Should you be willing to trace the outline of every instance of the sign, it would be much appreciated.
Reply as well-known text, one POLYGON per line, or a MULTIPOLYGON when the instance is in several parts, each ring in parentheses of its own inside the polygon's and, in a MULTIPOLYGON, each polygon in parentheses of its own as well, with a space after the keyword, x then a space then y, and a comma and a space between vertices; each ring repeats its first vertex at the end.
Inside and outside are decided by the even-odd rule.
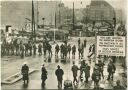
POLYGON ((125 37, 119 36, 97 36, 97 56, 100 55, 115 56, 125 56, 125 37))

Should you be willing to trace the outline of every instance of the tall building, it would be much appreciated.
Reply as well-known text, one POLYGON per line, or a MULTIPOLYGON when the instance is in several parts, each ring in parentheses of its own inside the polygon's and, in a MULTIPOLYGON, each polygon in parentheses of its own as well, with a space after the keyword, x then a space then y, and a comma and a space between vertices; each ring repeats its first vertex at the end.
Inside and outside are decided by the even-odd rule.
POLYGON ((103 20, 112 21, 115 16, 115 11, 113 7, 108 3, 104 0, 92 0, 90 5, 87 6, 86 10, 87 14, 86 14, 88 19, 91 21, 98 21, 103 20))

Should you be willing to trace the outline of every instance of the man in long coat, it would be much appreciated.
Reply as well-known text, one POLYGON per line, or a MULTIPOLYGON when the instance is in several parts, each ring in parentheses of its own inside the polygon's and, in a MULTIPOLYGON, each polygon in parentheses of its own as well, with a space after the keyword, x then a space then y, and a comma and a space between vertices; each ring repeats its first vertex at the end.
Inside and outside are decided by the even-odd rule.
POLYGON ((23 80, 25 85, 25 83, 26 79, 28 84, 29 80, 29 68, 26 62, 25 62, 23 66, 22 65, 21 73, 23 76, 23 80))
POLYGON ((75 82, 78 83, 77 76, 78 71, 79 69, 77 65, 76 66, 74 61, 73 64, 71 71, 72 70, 74 80, 73 81, 74 84, 75 82))
POLYGON ((62 69, 61 70, 59 65, 56 67, 58 68, 55 72, 56 77, 57 76, 58 83, 58 87, 62 87, 62 84, 64 72, 62 69))

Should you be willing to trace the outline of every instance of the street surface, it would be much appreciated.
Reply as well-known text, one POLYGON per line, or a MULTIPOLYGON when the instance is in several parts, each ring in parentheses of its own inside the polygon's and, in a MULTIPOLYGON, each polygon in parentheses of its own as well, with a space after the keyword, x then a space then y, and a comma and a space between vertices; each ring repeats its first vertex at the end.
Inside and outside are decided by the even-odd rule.
MULTIPOLYGON (((2 84, 2 90, 7 89, 13 89, 11 90, 18 89, 22 89, 22 90, 26 88, 27 89, 41 89, 41 67, 44 63, 48 72, 48 79, 46 81, 46 89, 57 89, 57 79, 55 75, 55 70, 57 69, 57 65, 60 65, 61 67, 64 71, 63 81, 68 79, 73 81, 72 70, 71 72, 72 61, 75 61, 76 63, 76 65, 80 66, 78 54, 78 48, 75 50, 77 50, 76 55, 76 60, 72 59, 72 55, 70 56, 70 60, 68 57, 67 63, 64 63, 60 62, 61 58, 60 57, 60 52, 59 55, 59 59, 58 57, 59 62, 55 62, 55 51, 54 49, 56 44, 52 44, 53 55, 52 56, 51 62, 48 62, 47 59, 48 56, 47 55, 45 59, 43 55, 41 56, 38 55, 38 51, 36 56, 26 57, 23 59, 17 56, 4 56, 1 61, 1 74, 2 78, 1 79, 3 80, 8 77, 18 72, 20 72, 22 66, 24 62, 28 61, 28 65, 30 69, 36 69, 37 71, 29 76, 30 81, 29 82, 28 86, 26 87, 23 86, 23 81, 21 80, 15 83, 10 85, 2 84)), ((121 66, 121 61, 117 60, 116 65, 115 65, 117 69, 115 75, 114 73, 114 77, 113 81, 109 81, 105 80, 107 79, 108 72, 107 74, 107 66, 108 62, 106 61, 104 68, 104 72, 105 78, 103 79, 101 79, 100 83, 103 84, 105 89, 112 89, 112 86, 116 84, 114 83, 118 80, 117 79, 121 80, 122 83, 123 81, 123 80, 121 76, 121 73, 123 73, 123 68, 121 66)), ((87 45, 84 51, 84 58, 88 63, 88 59, 87 56, 89 51, 89 47, 90 45, 95 43, 95 39, 91 37, 88 37, 87 40, 87 45)), ((89 78, 89 82, 88 84, 83 81, 84 82, 80 82, 80 79, 79 81, 78 88, 81 89, 85 89, 92 88, 94 87, 94 83, 91 81, 91 77, 89 78)), ((73 38, 68 42, 68 44, 70 43, 72 47, 75 43, 76 46, 78 46, 78 38, 73 38)), ((94 64, 93 59, 94 61, 94 56, 92 56, 91 64, 89 64, 91 67, 91 72, 90 76, 92 73, 92 69, 93 71, 94 64)), ((63 42, 57 42, 59 45, 63 42)), ((83 38, 81 38, 81 41, 85 39, 83 38)))

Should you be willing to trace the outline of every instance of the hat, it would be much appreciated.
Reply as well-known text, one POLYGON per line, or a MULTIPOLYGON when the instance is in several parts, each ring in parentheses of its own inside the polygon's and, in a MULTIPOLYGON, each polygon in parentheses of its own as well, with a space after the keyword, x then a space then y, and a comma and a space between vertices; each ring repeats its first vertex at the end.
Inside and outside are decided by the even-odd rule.
POLYGON ((60 68, 59 64, 57 67, 60 68))
POLYGON ((44 65, 43 63, 42 67, 46 66, 44 65))

